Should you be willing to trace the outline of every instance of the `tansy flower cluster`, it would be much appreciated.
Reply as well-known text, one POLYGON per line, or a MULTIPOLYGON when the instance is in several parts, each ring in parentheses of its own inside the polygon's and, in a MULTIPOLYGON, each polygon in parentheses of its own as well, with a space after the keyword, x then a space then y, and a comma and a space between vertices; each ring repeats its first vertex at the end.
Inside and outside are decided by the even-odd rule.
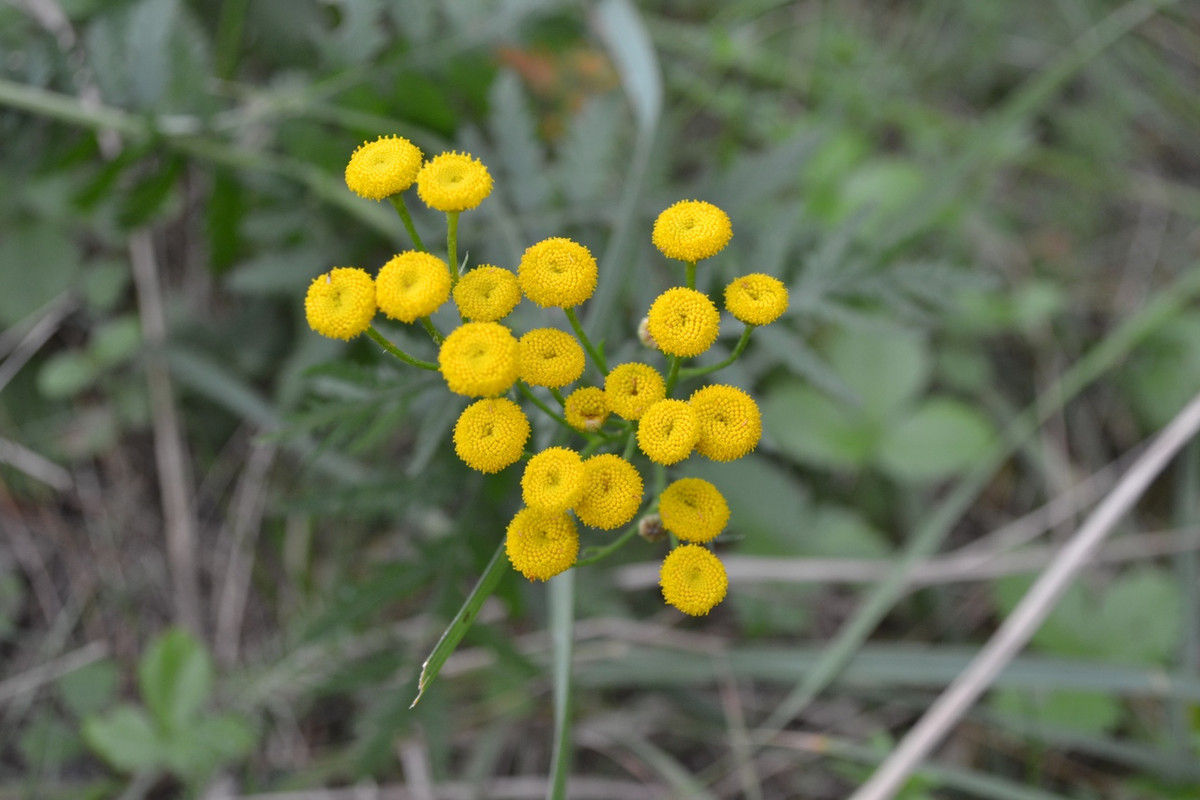
POLYGON ((740 337, 724 356, 709 357, 721 334, 721 312, 715 300, 696 286, 697 263, 721 253, 734 235, 729 215, 712 203, 684 199, 661 212, 649 238, 665 257, 683 262, 683 279, 653 300, 640 325, 628 327, 654 356, 611 366, 583 328, 576 311, 592 297, 600 277, 596 258, 585 244, 558 236, 529 245, 515 266, 481 264, 469 269, 458 261, 459 214, 477 208, 492 192, 493 180, 486 166, 468 153, 444 153, 427 160, 416 146, 399 136, 385 136, 356 148, 344 172, 348 188, 365 199, 390 201, 413 241, 413 248, 393 255, 373 273, 357 267, 336 267, 312 280, 304 303, 307 322, 318 334, 345 341, 364 334, 409 366, 439 372, 449 392, 472 398, 453 427, 453 451, 471 469, 487 474, 519 468, 522 505, 507 525, 503 547, 513 567, 531 581, 545 581, 572 567, 599 561, 643 534, 643 546, 672 545, 661 562, 660 583, 664 601, 688 615, 705 615, 725 597, 729 580, 713 548, 731 519, 728 503, 716 485, 698 478, 666 476, 694 455, 726 463, 754 451, 762 434, 760 411, 751 395, 738 387, 697 381, 733 362, 747 347, 753 328, 775 321, 788 309, 788 292, 780 280, 764 274, 743 274, 724 287, 722 308, 743 325, 740 337), (414 185, 420 201, 446 217, 445 252, 426 248, 409 214, 404 193, 414 185), (378 312, 393 322, 423 326, 436 352, 424 359, 403 351, 373 326, 378 312), (560 315, 565 325, 515 332, 504 321, 524 299, 560 315), (531 412, 560 427, 548 446, 531 449, 531 412), (451 302, 457 323, 445 334, 431 318, 451 302), (580 527, 594 529, 595 545, 581 548, 580 527), (705 364, 685 365, 702 356, 705 364))

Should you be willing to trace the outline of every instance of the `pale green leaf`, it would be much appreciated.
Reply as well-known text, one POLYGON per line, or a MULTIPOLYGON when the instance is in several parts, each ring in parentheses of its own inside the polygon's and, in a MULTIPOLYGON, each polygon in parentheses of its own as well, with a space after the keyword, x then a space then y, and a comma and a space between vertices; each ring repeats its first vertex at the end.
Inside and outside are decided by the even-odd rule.
POLYGON ((157 638, 142 657, 138 668, 139 688, 143 699, 161 728, 168 733, 174 733, 191 724, 210 694, 213 677, 213 668, 207 651, 192 635, 180 629, 172 629, 157 638))
POLYGON ((965 468, 976 458, 984 454, 995 435, 994 427, 982 414, 968 406, 950 399, 934 398, 885 432, 878 456, 880 466, 898 480, 920 483, 944 479, 965 468))

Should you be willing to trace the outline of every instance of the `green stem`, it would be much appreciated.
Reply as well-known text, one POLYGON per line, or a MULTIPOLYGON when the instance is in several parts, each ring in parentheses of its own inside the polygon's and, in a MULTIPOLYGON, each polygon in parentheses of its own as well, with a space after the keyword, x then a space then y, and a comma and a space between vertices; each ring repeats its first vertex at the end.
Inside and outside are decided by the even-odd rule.
POLYGON ((626 529, 618 539, 601 548, 590 548, 581 559, 577 560, 574 566, 576 568, 593 564, 599 562, 618 550, 638 532, 639 524, 635 523, 626 529))
POLYGON ((378 343, 384 350, 399 359, 415 367, 433 371, 439 371, 439 366, 437 364, 417 359, 409 355, 401 350, 395 345, 384 337, 372 326, 367 329, 368 336, 378 343))
POLYGON ((583 329, 580 323, 573 307, 569 307, 564 309, 568 319, 575 333, 594 362, 603 375, 607 376, 608 371, 604 357, 593 346, 583 329))
POLYGON ((636 427, 632 426, 627 434, 623 454, 624 460, 629 461, 632 456, 636 440, 636 434, 635 436, 636 427))
POLYGON ((565 399, 561 392, 558 388, 550 387, 550 391, 552 395, 561 406, 565 408, 565 399))
POLYGON ((459 268, 457 258, 457 240, 459 212, 446 212, 447 222, 447 242, 448 264, 450 269, 452 281, 452 285, 456 284, 459 278, 459 268))
POLYGON ((421 323, 436 344, 440 346, 444 341, 444 337, 432 322, 428 316, 420 318, 421 323))
POLYGON ((755 326, 747 324, 731 355, 718 364, 701 367, 688 368, 680 370, 680 378, 691 378, 717 371, 731 364, 742 354, 749 342, 751 333, 755 326))
POLYGON ((396 194, 388 198, 399 215, 416 249, 423 252, 427 251, 413 223, 402 194, 396 194))
POLYGON ((680 370, 681 358, 677 356, 671 356, 671 361, 667 378, 665 390, 666 397, 670 398, 674 387, 678 379, 680 370))
POLYGON ((549 791, 547 796, 549 800, 566 800, 568 779, 571 769, 572 752, 571 733, 572 666, 574 631, 575 570, 569 570, 551 579, 549 587, 550 624, 553 658, 552 666, 555 733, 549 791))
POLYGON ((569 431, 573 432, 576 430, 568 424, 564 417, 555 412, 539 398, 534 394, 529 386, 522 381, 517 381, 516 386, 521 393, 544 413, 569 431))
POLYGON ((696 275, 696 262, 692 261, 686 263, 686 286, 690 289, 695 289, 696 275))

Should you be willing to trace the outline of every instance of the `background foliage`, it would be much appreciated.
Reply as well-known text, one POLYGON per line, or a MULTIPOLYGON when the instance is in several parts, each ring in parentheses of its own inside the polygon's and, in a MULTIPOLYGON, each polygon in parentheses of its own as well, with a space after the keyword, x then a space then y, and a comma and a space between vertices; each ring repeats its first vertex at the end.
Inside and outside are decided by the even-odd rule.
MULTIPOLYGON (((431 152, 466 148, 491 167, 498 190, 459 232, 471 260, 513 266, 528 243, 567 234, 602 254, 601 291, 586 322, 618 362, 639 352, 632 330, 654 296, 676 280, 648 242, 653 216, 680 197, 702 197, 730 211, 736 237, 699 279, 710 292, 745 270, 776 274, 791 287, 792 312, 756 339, 728 374, 761 397, 767 433, 758 453, 731 466, 690 460, 682 472, 716 482, 733 507, 731 600, 698 622, 664 610, 645 568, 651 545, 578 575, 573 797, 843 797, 988 636, 1086 508, 1114 483, 1114 467, 1200 390, 1200 316, 1194 306, 1200 213, 1200 15, 1191 3, 1039 2, 630 2, 299 0, 22 0, 0 6, 0 667, 0 797, 256 796, 361 783, 408 787, 396 797, 541 796, 551 752, 546 591, 508 578, 417 708, 409 710, 421 661, 485 564, 517 502, 514 475, 482 478, 452 456, 448 432, 460 409, 433 378, 396 369, 366 340, 344 347, 309 332, 299 302, 310 278, 333 265, 379 266, 405 239, 389 209, 352 197, 340 176, 359 141, 395 131, 431 152), (943 572, 920 576, 829 687, 764 748, 757 732, 795 686, 820 673, 826 648, 972 469, 986 469, 981 493, 944 542, 943 572), (1040 396, 1043 425, 989 471, 985 468, 1019 411, 1040 396), (191 541, 192 608, 166 553, 171 530, 191 541), (1051 511, 1022 528, 1000 526, 1048 503, 1051 511), (186 498, 164 511, 160 485, 186 498), (179 474, 160 473, 174 443, 179 474)), ((931 767, 911 781, 904 797, 1194 797, 1199 794, 1196 450, 1166 475, 931 767)), ((388 333, 425 358, 428 344, 396 327, 388 333)), ((438 232, 438 218, 413 209, 421 231, 438 232)), ((523 306, 516 327, 538 324, 542 312, 523 306)))

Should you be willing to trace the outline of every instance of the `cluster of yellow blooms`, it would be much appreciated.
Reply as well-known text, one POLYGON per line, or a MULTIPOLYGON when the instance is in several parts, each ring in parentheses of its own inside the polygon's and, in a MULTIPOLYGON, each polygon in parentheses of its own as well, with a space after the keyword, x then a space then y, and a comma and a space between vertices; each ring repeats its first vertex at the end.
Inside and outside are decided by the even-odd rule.
MULTIPOLYGON (((526 249, 515 272, 482 264, 459 276, 456 253, 457 214, 476 207, 491 193, 493 181, 485 165, 467 154, 445 153, 425 162, 418 147, 394 135, 364 144, 355 151, 344 173, 348 187, 363 198, 392 200, 418 249, 397 254, 372 276, 362 269, 337 267, 313 280, 304 303, 309 326, 322 335, 345 340, 366 333, 394 355, 415 366, 440 371, 450 391, 476 399, 461 414, 452 433, 456 453, 471 469, 495 474, 527 456, 521 482, 524 505, 507 526, 505 550, 513 566, 530 580, 543 580, 601 556, 581 559, 577 523, 609 531, 632 524, 644 502, 644 482, 632 460, 634 443, 659 472, 695 453, 722 463, 743 457, 757 447, 762 430, 758 406, 749 394, 733 386, 713 384, 695 390, 687 400, 670 397, 679 378, 705 375, 733 361, 745 348, 752 328, 775 321, 788 307, 788 291, 778 279, 762 274, 741 275, 724 289, 724 308, 746 327, 732 355, 719 365, 681 369, 682 362, 705 353, 717 339, 721 313, 708 295, 695 289, 696 262, 721 252, 733 235, 729 217, 712 203, 684 200, 663 211, 654 224, 652 242, 666 257, 686 262, 686 285, 666 290, 651 304, 640 333, 644 343, 668 357, 667 376, 648 363, 632 362, 609 368, 578 322, 574 309, 592 297, 598 278, 597 262, 585 246, 567 238, 549 238, 526 249), (414 184, 425 205, 448 214, 448 262, 426 251, 413 227, 400 194, 414 184), (525 452, 532 428, 523 408, 507 395, 513 389, 587 442, 581 450, 555 445, 533 454, 525 452), (395 321, 423 324, 439 347, 436 364, 411 358, 381 336, 371 325, 378 310, 395 321), (525 297, 540 307, 563 308, 575 334, 555 328, 537 328, 517 337, 502 321, 525 297), (463 322, 444 338, 428 318, 452 297, 463 322), (560 392, 583 376, 590 359, 602 382, 560 392), (530 387, 544 387, 562 407, 561 416, 539 400, 530 387), (607 444, 623 442, 624 455, 596 451, 607 444)), ((729 507, 718 489, 706 480, 684 477, 662 489, 640 527, 665 531, 675 544, 662 563, 660 584, 666 602, 690 615, 705 615, 726 596, 727 574, 709 545, 729 523, 729 507)), ((604 556, 640 529, 636 523, 617 541, 600 550, 604 556)))

